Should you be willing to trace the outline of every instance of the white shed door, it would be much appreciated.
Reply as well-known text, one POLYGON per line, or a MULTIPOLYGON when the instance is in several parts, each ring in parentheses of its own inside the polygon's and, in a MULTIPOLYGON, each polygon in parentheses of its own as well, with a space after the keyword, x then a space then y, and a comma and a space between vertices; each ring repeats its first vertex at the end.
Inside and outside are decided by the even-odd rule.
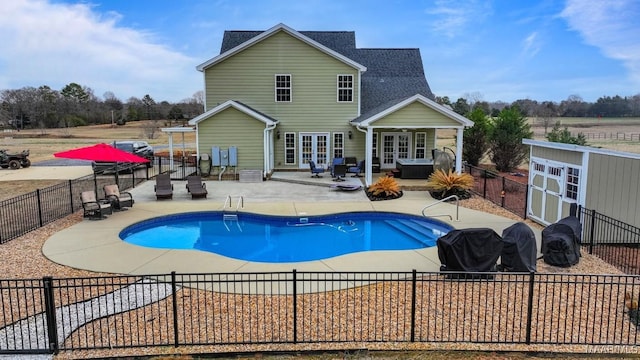
POLYGON ((530 187, 528 203, 528 216, 546 224, 554 223, 561 219, 562 213, 562 194, 564 187, 565 169, 564 164, 537 158, 532 158, 530 165, 529 183, 530 187))

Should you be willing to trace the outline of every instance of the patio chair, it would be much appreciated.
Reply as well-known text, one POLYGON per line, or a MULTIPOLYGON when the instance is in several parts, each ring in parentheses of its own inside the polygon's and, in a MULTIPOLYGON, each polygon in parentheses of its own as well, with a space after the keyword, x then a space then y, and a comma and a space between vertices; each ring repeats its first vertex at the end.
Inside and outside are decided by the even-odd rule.
POLYGON ((322 176, 318 175, 325 172, 325 169, 321 167, 317 167, 314 161, 309 161, 309 165, 311 170, 312 176, 313 177, 319 178, 322 176))
POLYGON ((353 173, 352 177, 360 177, 363 175, 360 175, 364 169, 365 163, 365 162, 366 161, 362 160, 356 165, 358 166, 349 167, 347 171, 349 173, 353 173))
POLYGON ((358 166, 357 165, 358 163, 356 157, 345 157, 344 160, 344 164, 348 167, 346 168, 358 166))
POLYGON ((166 173, 157 175, 156 179, 156 183, 154 186, 154 190, 156 194, 157 200, 164 199, 172 199, 173 193, 173 184, 171 183, 170 174, 166 173))
POLYGON ((375 173, 380 173, 381 169, 381 166, 379 157, 373 157, 372 160, 372 172, 375 173))
POLYGON ((186 186, 187 190, 191 195, 193 199, 206 198, 208 193, 206 189, 206 184, 202 180, 201 176, 197 175, 187 176, 187 182, 186 186))
POLYGON ((105 215, 110 215, 112 212, 110 201, 106 200, 99 200, 97 199, 95 191, 85 191, 81 193, 81 200, 84 212, 82 217, 89 218, 98 219, 102 219, 106 217, 105 215))
POLYGON ((335 178, 334 172, 336 164, 337 165, 344 165, 344 158, 333 158, 331 165, 329 168, 330 172, 331 172, 331 176, 335 178))
POLYGON ((338 164, 333 166, 332 171, 333 181, 345 181, 344 177, 346 176, 347 170, 347 166, 343 164, 338 164))
POLYGON ((115 185, 104 185, 103 190, 104 190, 105 198, 111 202, 112 207, 118 210, 124 210, 129 207, 132 207, 134 203, 134 200, 131 193, 124 191, 120 191, 118 185, 114 184, 115 185))

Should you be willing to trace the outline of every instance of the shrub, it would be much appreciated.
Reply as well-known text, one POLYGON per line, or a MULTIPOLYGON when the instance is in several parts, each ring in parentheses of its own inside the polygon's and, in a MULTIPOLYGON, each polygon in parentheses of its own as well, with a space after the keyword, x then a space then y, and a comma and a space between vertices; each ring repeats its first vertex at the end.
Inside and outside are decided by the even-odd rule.
POLYGON ((452 195, 456 195, 462 199, 469 198, 470 194, 469 190, 474 186, 474 177, 467 173, 461 173, 459 174, 452 171, 445 172, 441 170, 432 172, 427 181, 427 188, 431 194, 436 199, 442 199, 452 195))
POLYGON ((371 185, 367 188, 367 193, 370 194, 370 197, 379 198, 396 198, 400 196, 402 192, 398 183, 394 178, 386 176, 388 177, 382 177, 375 183, 371 185))

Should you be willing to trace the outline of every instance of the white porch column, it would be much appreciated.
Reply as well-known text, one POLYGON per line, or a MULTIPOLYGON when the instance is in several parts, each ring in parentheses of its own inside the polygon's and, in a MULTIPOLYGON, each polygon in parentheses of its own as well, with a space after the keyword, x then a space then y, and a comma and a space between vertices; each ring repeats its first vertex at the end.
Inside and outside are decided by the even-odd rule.
POLYGON ((369 125, 365 134, 366 135, 365 150, 365 184, 368 188, 372 183, 372 164, 373 156, 372 152, 373 134, 373 130, 369 125))
POLYGON ((456 165, 455 163, 457 173, 460 174, 462 171, 462 159, 463 137, 463 127, 461 127, 457 129, 456 143, 456 165))
POLYGON ((173 133, 171 132, 168 133, 169 137, 169 153, 170 169, 173 173, 174 170, 173 155, 173 133))

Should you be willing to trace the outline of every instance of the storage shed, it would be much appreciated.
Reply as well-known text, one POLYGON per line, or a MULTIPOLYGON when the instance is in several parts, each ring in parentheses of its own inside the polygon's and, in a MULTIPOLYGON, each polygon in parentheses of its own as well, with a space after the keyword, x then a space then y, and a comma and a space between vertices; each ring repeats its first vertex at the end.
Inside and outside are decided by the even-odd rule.
POLYGON ((548 225, 568 216, 572 204, 579 205, 640 228, 640 190, 638 184, 640 176, 640 154, 616 151, 592 147, 525 139, 522 143, 530 146, 529 185, 527 216, 533 220, 548 225))

